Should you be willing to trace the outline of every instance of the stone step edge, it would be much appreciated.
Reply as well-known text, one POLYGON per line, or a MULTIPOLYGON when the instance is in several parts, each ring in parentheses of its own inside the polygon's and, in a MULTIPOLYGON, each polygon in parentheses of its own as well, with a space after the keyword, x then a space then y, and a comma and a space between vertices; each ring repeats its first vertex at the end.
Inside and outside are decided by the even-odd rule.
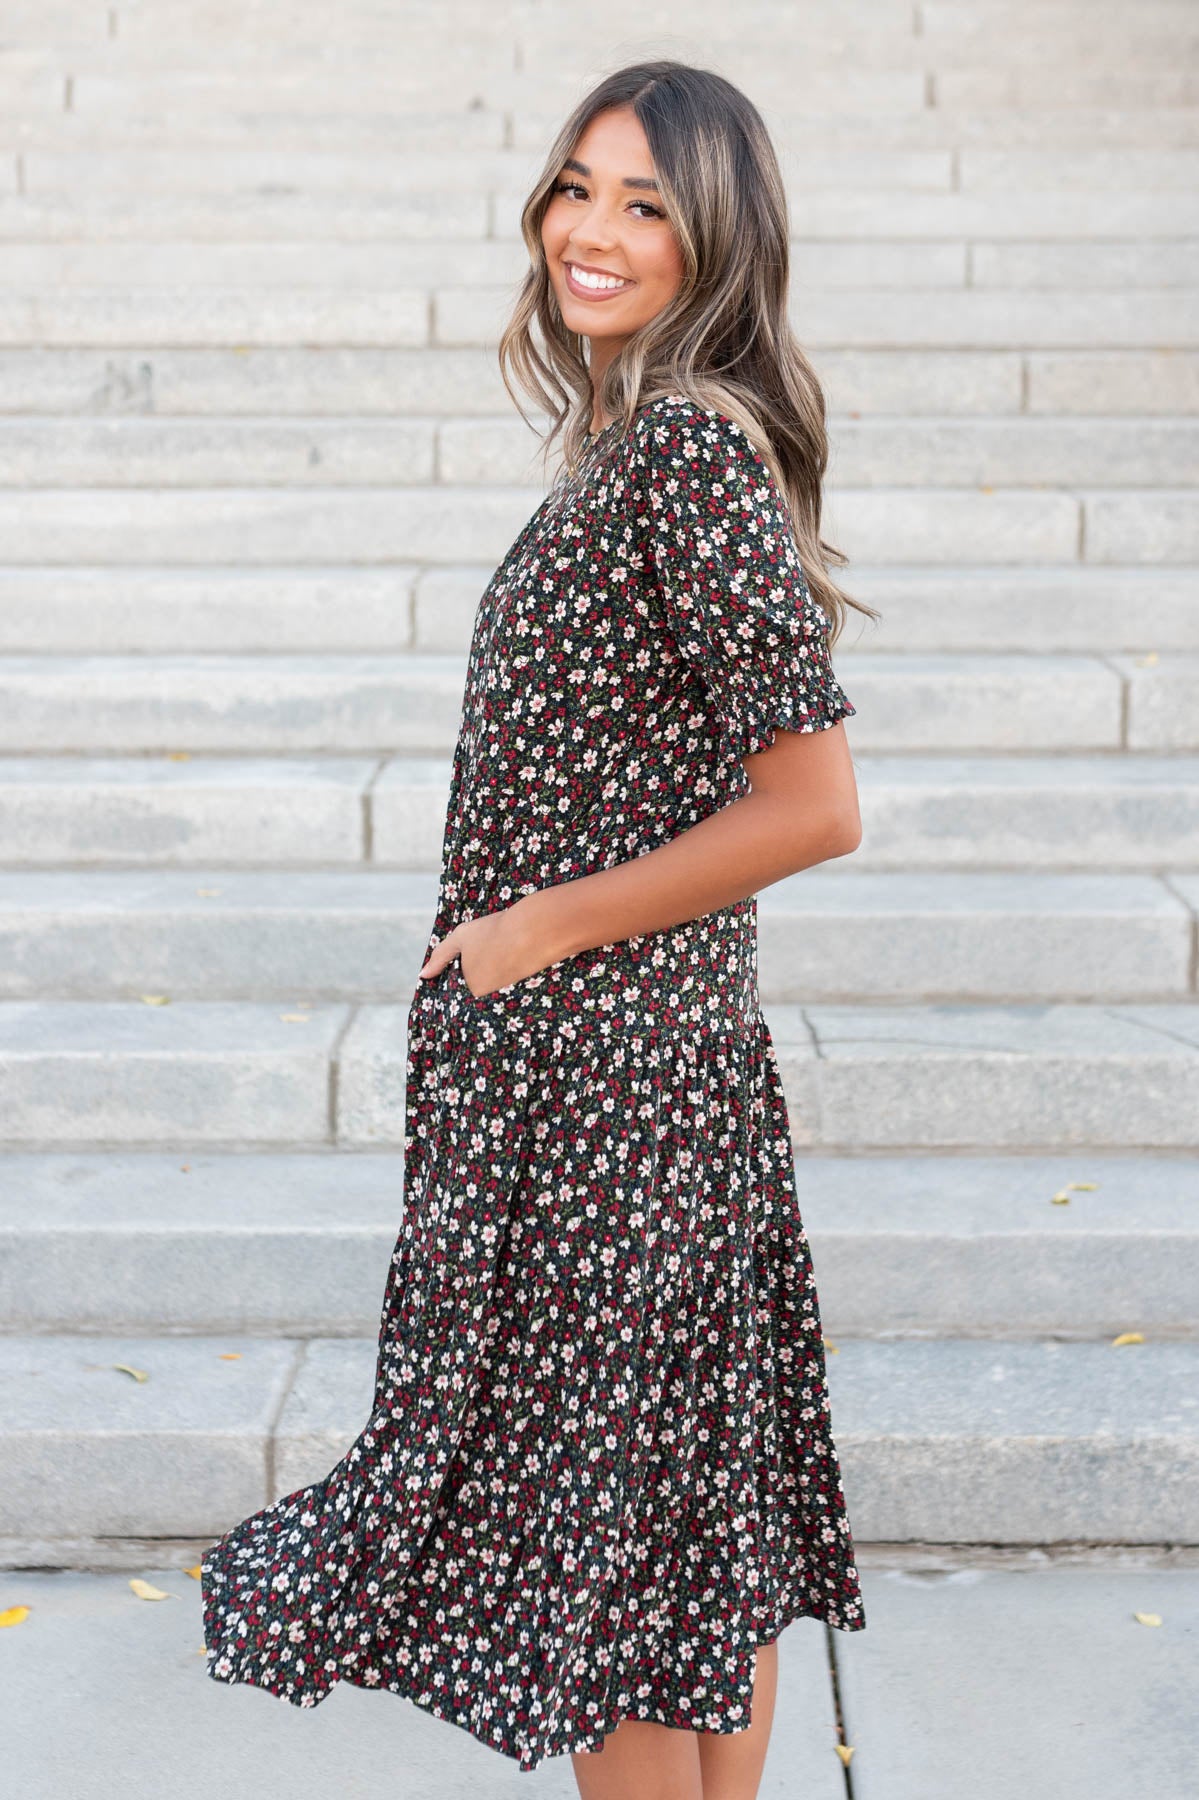
MULTIPOLYGON (((222 1153, 0 1153, 0 1312, 9 1335, 210 1335, 224 1330, 261 1337, 354 1337, 375 1327, 387 1269, 404 1221, 403 1156, 399 1148, 372 1152, 277 1152, 245 1157, 222 1153)), ((1108 1153, 1038 1158, 1019 1155, 829 1155, 795 1152, 796 1191, 816 1262, 826 1329, 838 1337, 1106 1340, 1128 1329, 1142 1329, 1156 1341, 1193 1339, 1199 1332, 1199 1309, 1185 1277, 1199 1240, 1199 1163, 1176 1156, 1137 1157, 1108 1153), (1120 1265, 1119 1283, 1109 1277, 1113 1256, 1120 1265)))
MULTIPOLYGON (((1199 1344, 1160 1343, 1125 1349, 1048 1341, 985 1344, 946 1337, 935 1342, 843 1340, 827 1365, 835 1435, 854 1513, 865 1538, 1034 1543, 1044 1541, 1199 1543, 1199 1518, 1193 1474, 1199 1466, 1199 1414, 1188 1420, 1177 1398, 1199 1373, 1199 1344), (949 1489, 928 1494, 912 1480, 931 1461, 955 1474, 949 1489), (1107 1465, 1099 1500, 1095 1459, 1107 1465), (935 1519, 954 1521, 954 1529, 929 1527, 935 1519)), ((323 1478, 368 1421, 377 1339, 261 1340, 230 1335, 175 1339, 151 1336, 0 1340, 4 1371, 0 1446, 13 1479, 1 1526, 6 1538, 24 1535, 26 1506, 48 1535, 75 1536, 99 1520, 101 1535, 187 1538, 218 1523, 221 1531, 270 1499, 323 1478), (60 1468, 67 1448, 76 1479, 46 1488, 47 1461, 60 1468), (142 1368, 149 1382, 136 1385, 117 1364, 142 1368)))
MULTIPOLYGON (((759 988, 762 1004, 1157 1005, 1199 999, 1193 964, 1199 893, 1196 875, 1179 870, 1121 874, 1106 871, 870 869, 807 870, 758 895, 759 988)), ((397 970, 408 970, 414 994, 435 908, 437 877, 363 864, 332 872, 199 869, 0 868, 0 1003, 45 1006, 142 1004, 149 989, 174 1003, 290 1006, 298 1001, 364 1006, 397 1004, 397 970), (96 962, 97 933, 101 933, 107 954, 96 962)))
MULTIPOLYGON (((1181 1000, 1156 1003, 764 1003, 763 1012, 777 1055, 797 1148, 987 1152, 1006 1147, 1030 1153, 1194 1149, 1199 1119, 1192 1106, 1199 1066, 1199 1002, 1181 1000), (927 1086, 911 1078, 932 1071, 927 1086)), ((164 1008, 129 1002, 0 1002, 12 1125, 4 1147, 29 1151, 192 1146, 245 1150, 337 1144, 381 1148, 403 1140, 405 1122, 402 1089, 410 992, 389 1003, 313 1003, 281 1032, 276 1003, 181 1001, 164 1008), (71 1100, 60 1085, 47 1100, 38 1084, 52 1068, 72 1077, 71 1100), (108 1035, 120 1024, 125 1042, 114 1049, 108 1035), (127 1122, 136 1115, 146 1129, 136 1134, 127 1122)))

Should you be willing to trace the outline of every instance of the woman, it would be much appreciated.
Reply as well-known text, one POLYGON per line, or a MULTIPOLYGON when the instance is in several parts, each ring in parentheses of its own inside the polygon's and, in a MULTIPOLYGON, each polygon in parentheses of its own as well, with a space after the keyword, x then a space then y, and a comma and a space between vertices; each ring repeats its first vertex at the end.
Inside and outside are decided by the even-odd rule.
POLYGON ((569 1752, 584 1800, 753 1800, 774 1708, 777 1634, 801 1615, 855 1631, 865 1620, 830 1424, 816 1290, 796 1197, 788 1115, 756 981, 756 891, 857 846, 861 830, 843 719, 854 712, 828 662, 828 619, 841 605, 817 531, 826 448, 822 392, 786 326, 788 227, 776 161, 757 111, 719 76, 661 61, 606 78, 564 127, 523 217, 532 262, 500 359, 566 428, 566 468, 502 561, 478 608, 452 774, 437 913, 409 1018, 404 1219, 384 1302, 373 1416, 336 1470, 233 1529, 203 1561, 209 1672, 312 1706, 339 1680, 395 1690, 529 1768, 569 1752))

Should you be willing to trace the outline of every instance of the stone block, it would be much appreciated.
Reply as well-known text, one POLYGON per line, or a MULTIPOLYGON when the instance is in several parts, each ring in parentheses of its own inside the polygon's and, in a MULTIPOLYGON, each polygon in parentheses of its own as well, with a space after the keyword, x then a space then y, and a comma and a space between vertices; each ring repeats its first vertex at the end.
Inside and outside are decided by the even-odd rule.
POLYGON ((933 867, 1113 871, 1187 866, 1199 858, 1199 759, 1185 756, 1155 757, 1143 753, 1136 756, 975 757, 863 756, 858 763, 864 838, 853 856, 857 869, 933 867))
POLYGON ((296 1353, 292 1344, 244 1337, 185 1338, 0 1336, 0 1433, 6 1469, 0 1504, 0 1533, 13 1537, 215 1537, 266 1500, 267 1451, 272 1425, 287 1390, 296 1353), (143 1383, 113 1367, 122 1362, 148 1376, 143 1383))
POLYGON ((1157 1342, 1114 1349, 1109 1343, 944 1341, 841 1341, 827 1364, 832 1417, 850 1515, 862 1542, 1036 1545, 1194 1543, 1199 1532, 1196 1467, 1199 1457, 1199 1345, 1157 1342))
POLYGON ((192 1151, 0 1152, 0 1313, 9 1329, 35 1331, 246 1332, 299 1338, 377 1333, 388 1264, 404 1220, 403 1159, 399 1152, 340 1154, 289 1149, 279 1152, 192 1151))
POLYGON ((1187 751, 1199 748, 1199 654, 1151 650, 1140 656, 1113 658, 1113 663, 1128 682, 1128 741, 1131 751, 1187 751))
POLYGON ((84 655, 88 654, 289 653, 381 651, 392 654, 415 648, 412 624, 415 569, 402 567, 371 569, 309 570, 21 568, 0 571, 0 649, 5 653, 84 655))
POLYGON ((358 863, 364 857, 363 796, 377 764, 355 759, 190 759, 177 761, 169 750, 162 758, 4 758, 0 765, 0 856, 14 864, 67 862, 86 865, 117 861, 143 866, 204 863, 339 864, 358 863))
POLYGON ((0 872, 0 998, 129 999, 145 988, 170 993, 174 999, 225 1000, 360 999, 384 1000, 411 993, 436 907, 436 883, 431 875, 371 870, 251 871, 219 868, 181 870, 0 872))
POLYGON ((372 1408, 377 1346, 368 1339, 312 1342, 306 1348, 275 1430, 274 1496, 285 1495, 324 1477, 345 1453, 368 1422, 372 1408))
POLYGON ((787 1075, 793 1046, 798 1045, 806 1073, 812 1041, 816 1047, 822 1144, 858 1148, 1012 1149, 1125 1148, 1195 1149, 1199 1137, 1199 1005, 1183 1002, 1147 1005, 1013 1004, 1007 1006, 954 1004, 916 1006, 810 1005, 800 1009, 765 1008, 787 1075))
POLYGON ((758 895, 760 993, 770 1002, 838 1000, 978 1000, 1187 998, 1191 991, 1190 952, 1193 923, 1190 909, 1160 881, 1140 876, 896 871, 882 875, 838 865, 780 880, 758 895))
POLYGON ((305 565, 498 561, 544 496, 525 488, 473 492, 469 508, 450 488, 401 488, 388 491, 385 505, 377 489, 341 487, 323 491, 318 506, 304 488, 230 488, 214 489, 137 489, 123 493, 118 507, 106 489, 0 491, 0 559, 10 564, 41 566, 102 565, 305 565))
POLYGON ((1199 512, 1193 491, 1180 488, 1173 491, 1158 490, 1141 493, 1123 493, 1113 490, 1090 493, 1082 497, 1085 559, 1091 563, 1199 564, 1199 512))
MULTIPOLYGON (((1030 414, 1133 415, 1143 420, 1145 415, 1192 414, 1199 409, 1199 353, 1183 349, 1145 348, 1122 350, 1043 350, 1027 355, 1028 409, 1030 414)), ((1112 437, 1119 437, 1124 429, 1122 421, 1117 425, 1099 426, 1112 437)), ((1199 268, 1192 281, 1199 288, 1199 268)), ((1140 254, 1147 247, 1135 245, 1140 254)))
POLYGON ((833 1340, 886 1336, 1024 1339, 1031 1337, 1108 1339, 1135 1328, 1156 1341, 1192 1337, 1198 1311, 1193 1273, 1199 1224, 1199 1163, 1137 1151, 1116 1155, 1086 1147, 1061 1155, 813 1154, 796 1158, 799 1203, 814 1258, 823 1324, 833 1340))
POLYGON ((0 1004, 0 1111, 4 1142, 12 1144, 135 1144, 244 1142, 263 1146, 327 1142, 330 1134, 329 1058, 350 1014, 345 1005, 306 1007, 298 995, 295 1005, 182 1001, 159 1006, 137 1002, 7 1002, 0 1004))
POLYGON ((405 1129, 405 1084, 407 1053, 407 1018, 420 976, 414 972, 410 997, 402 1004, 361 1007, 340 1046, 337 1059, 336 1139, 342 1146, 403 1145, 405 1129))

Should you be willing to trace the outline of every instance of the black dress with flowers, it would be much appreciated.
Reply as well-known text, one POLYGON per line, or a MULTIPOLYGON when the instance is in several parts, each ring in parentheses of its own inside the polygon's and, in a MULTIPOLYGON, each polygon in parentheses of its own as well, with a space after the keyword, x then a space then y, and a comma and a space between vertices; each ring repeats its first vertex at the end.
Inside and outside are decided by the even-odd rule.
MULTIPOLYGON (((408 1016, 404 1212, 384 1302, 373 1409, 358 1439, 328 1476, 235 1526, 202 1561, 209 1674, 314 1706, 340 1681, 391 1689, 533 1770, 546 1757, 595 1748, 627 1717, 726 1734, 750 1724, 755 1650, 803 1615, 851 1632, 866 1624, 831 1425, 816 1287, 798 1204, 789 1118, 757 987, 757 902, 752 898, 673 927, 572 954, 502 988, 475 996, 456 961, 418 985, 408 1016)), ((499 565, 477 611, 451 783, 432 948, 457 924, 655 849, 749 790, 742 757, 769 747, 776 729, 818 731, 855 712, 831 671, 824 619, 806 584, 777 487, 746 434, 728 417, 672 395, 588 439, 577 467, 560 477, 499 565)))

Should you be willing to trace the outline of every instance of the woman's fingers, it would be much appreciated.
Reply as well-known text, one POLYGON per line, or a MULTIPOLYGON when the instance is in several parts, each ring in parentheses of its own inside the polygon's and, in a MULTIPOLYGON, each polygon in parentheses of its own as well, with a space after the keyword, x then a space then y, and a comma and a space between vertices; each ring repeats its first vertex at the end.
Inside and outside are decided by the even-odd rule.
POLYGON ((426 962, 419 971, 420 977, 430 977, 440 972, 459 953, 453 941, 455 934, 451 933, 431 951, 426 962))

